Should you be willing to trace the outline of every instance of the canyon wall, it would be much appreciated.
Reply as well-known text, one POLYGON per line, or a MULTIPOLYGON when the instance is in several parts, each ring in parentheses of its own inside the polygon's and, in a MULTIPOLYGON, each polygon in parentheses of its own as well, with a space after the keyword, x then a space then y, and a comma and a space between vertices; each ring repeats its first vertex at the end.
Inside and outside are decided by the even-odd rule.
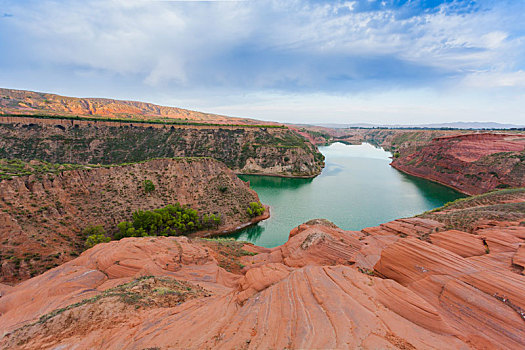
POLYGON ((397 169, 406 173, 444 184, 466 194, 478 194, 501 188, 525 186, 525 134, 521 131, 511 131, 484 132, 473 130, 417 130, 395 129, 334 129, 315 127, 297 128, 298 132, 315 144, 323 144, 337 142, 341 142, 349 144, 359 144, 367 142, 391 152, 393 156, 392 166, 397 169))
POLYGON ((180 237, 158 237, 130 238, 97 245, 74 260, 11 288, 3 286, 3 294, 0 298, 0 347, 13 349, 92 348, 119 349, 217 348, 232 349, 287 348, 446 349, 517 349, 525 347, 525 279, 524 274, 525 210, 515 205, 525 203, 525 189, 501 191, 463 200, 428 214, 434 216, 402 219, 360 231, 345 231, 324 220, 312 220, 292 230, 288 242, 276 248, 268 249, 232 241, 210 241, 180 237), (483 213, 496 208, 500 211, 489 220, 482 215, 471 223, 471 231, 464 231, 452 221, 444 220, 460 209, 483 213))
POLYGON ((301 177, 313 177, 320 173, 324 164, 324 159, 315 146, 293 131, 286 128, 273 127, 192 125, 172 125, 109 121, 93 121, 66 119, 52 119, 6 116, 0 116, 0 158, 29 160, 37 159, 54 163, 101 164, 110 164, 141 161, 161 157, 210 157, 222 161, 231 169, 238 173, 301 177))
MULTIPOLYGON (((0 181, 0 282, 14 282, 29 278, 77 256, 84 248, 85 235, 81 232, 89 225, 102 225, 108 233, 115 233, 119 221, 130 220, 133 211, 157 209, 176 202, 198 210, 200 214, 221 214, 222 220, 217 232, 232 230, 251 221, 246 211, 250 202, 259 202, 257 194, 222 163, 212 159, 181 158, 177 159, 159 159, 133 164, 95 168, 81 168, 53 173, 39 172, 29 175, 14 177, 0 181), (146 192, 143 185, 145 180, 150 180, 154 186, 154 191, 146 192)), ((46 167, 35 160, 25 166, 28 172, 46 167)))
POLYGON ((516 187, 525 187, 525 135, 514 134, 474 133, 476 134, 456 135, 436 138, 412 152, 403 152, 400 157, 394 159, 391 165, 400 170, 409 174, 428 179, 447 185, 467 194, 478 194, 499 188, 516 187))

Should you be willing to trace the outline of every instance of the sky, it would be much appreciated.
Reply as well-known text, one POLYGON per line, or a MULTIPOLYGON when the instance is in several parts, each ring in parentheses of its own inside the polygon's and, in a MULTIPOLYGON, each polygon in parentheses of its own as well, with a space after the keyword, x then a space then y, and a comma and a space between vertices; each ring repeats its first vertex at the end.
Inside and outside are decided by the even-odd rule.
POLYGON ((306 0, 187 1, 149 0, 0 0, 0 87, 31 90, 80 97, 101 97, 137 100, 227 115, 293 123, 350 123, 417 124, 462 121, 492 121, 525 125, 525 0, 481 0, 477 1, 401 0, 310 1, 306 0))

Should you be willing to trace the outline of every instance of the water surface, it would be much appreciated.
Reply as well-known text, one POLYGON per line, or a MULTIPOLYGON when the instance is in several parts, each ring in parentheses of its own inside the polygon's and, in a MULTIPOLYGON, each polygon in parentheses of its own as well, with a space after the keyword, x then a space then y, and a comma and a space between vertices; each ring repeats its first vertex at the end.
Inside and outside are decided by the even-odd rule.
POLYGON ((345 230, 356 230, 404 217, 410 217, 464 196, 458 192, 439 184, 404 174, 389 166, 391 154, 370 144, 356 145, 345 145, 341 143, 336 143, 319 149, 326 157, 326 166, 321 175, 313 179, 299 179, 262 176, 240 175, 242 179, 250 182, 251 187, 257 192, 263 204, 271 206, 271 218, 230 236, 239 239, 249 241, 264 247, 272 247, 283 244, 288 238, 289 231, 298 225, 314 218, 326 218, 345 230))

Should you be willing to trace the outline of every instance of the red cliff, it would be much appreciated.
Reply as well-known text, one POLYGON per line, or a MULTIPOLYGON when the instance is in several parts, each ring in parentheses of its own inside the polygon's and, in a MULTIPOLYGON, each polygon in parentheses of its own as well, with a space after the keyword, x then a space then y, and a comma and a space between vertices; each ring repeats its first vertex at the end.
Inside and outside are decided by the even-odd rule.
POLYGON ((499 188, 516 187, 525 187, 525 135, 512 134, 477 133, 473 134, 440 137, 436 138, 426 145, 420 147, 417 151, 403 155, 392 162, 393 167, 409 174, 435 181, 454 188, 466 194, 478 194, 499 188))

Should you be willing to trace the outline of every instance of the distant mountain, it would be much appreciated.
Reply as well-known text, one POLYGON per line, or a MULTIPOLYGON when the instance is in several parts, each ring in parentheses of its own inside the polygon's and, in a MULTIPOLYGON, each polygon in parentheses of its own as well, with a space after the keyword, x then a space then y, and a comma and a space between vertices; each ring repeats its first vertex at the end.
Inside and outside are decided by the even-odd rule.
POLYGON ((419 124, 409 125, 376 124, 364 123, 344 124, 326 123, 314 124, 319 126, 331 128, 394 128, 441 128, 464 129, 502 129, 521 128, 525 128, 525 125, 505 124, 494 122, 452 122, 450 123, 419 124))
MULTIPOLYGON (((201 122, 225 124, 229 123, 242 124, 260 124, 260 121, 246 118, 236 118, 172 107, 160 106, 151 103, 100 98, 81 98, 62 96, 55 94, 0 88, 0 114, 16 114, 78 116, 83 116, 125 119, 162 120, 169 121, 174 119, 201 122)), ((270 122, 264 124, 276 124, 270 122)))

